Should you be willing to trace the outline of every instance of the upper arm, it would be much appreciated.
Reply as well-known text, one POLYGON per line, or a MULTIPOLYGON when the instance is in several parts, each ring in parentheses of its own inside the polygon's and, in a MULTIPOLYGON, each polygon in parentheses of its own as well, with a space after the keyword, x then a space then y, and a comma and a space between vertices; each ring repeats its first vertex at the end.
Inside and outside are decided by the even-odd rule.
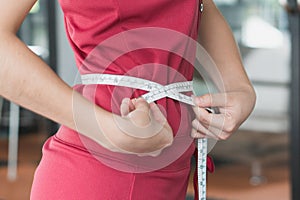
POLYGON ((237 46, 230 27, 225 19, 212 0, 203 0, 204 4, 204 10, 202 14, 201 21, 199 32, 198 39, 200 43, 211 55, 215 60, 221 58, 226 60, 228 59, 227 54, 230 58, 234 55, 236 56, 235 58, 239 57, 239 53, 237 51, 237 46))
POLYGON ((200 43, 205 43, 206 40, 211 37, 211 33, 216 30, 219 31, 223 32, 224 30, 228 29, 226 22, 224 18, 216 6, 213 0, 203 0, 204 6, 204 10, 202 14, 201 21, 201 23, 199 27, 199 38, 200 43))
POLYGON ((0 31, 3 31, 16 33, 18 30, 20 26, 32 7, 37 0, 0 0, 0 31))
POLYGON ((236 42, 233 34, 229 25, 225 19, 212 0, 203 0, 204 4, 204 10, 202 14, 201 23, 199 33, 199 42, 205 49, 212 58, 216 65, 222 76, 222 80, 225 86, 227 91, 232 90, 237 87, 240 87, 242 82, 247 83, 249 86, 249 81, 244 70, 240 53, 236 42), (236 83, 240 83, 237 85, 236 83))

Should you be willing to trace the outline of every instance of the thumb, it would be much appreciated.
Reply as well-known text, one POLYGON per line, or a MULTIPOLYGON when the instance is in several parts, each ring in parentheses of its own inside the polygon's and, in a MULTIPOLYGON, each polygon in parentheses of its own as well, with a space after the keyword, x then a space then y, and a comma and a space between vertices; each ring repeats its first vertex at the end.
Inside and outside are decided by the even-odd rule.
POLYGON ((193 101, 196 106, 203 107, 203 108, 208 107, 226 107, 227 97, 226 93, 213 93, 211 94, 207 94, 200 96, 193 96, 193 101))
POLYGON ((134 111, 134 106, 132 102, 129 98, 124 98, 121 103, 120 108, 120 113, 122 117, 127 116, 133 109, 134 111))
POLYGON ((135 110, 139 111, 143 111, 144 112, 149 113, 150 106, 145 99, 141 98, 137 98, 139 99, 132 100, 132 102, 135 108, 135 110))
POLYGON ((154 118, 157 122, 162 125, 165 124, 166 120, 166 118, 161 111, 158 106, 158 105, 152 102, 151 104, 150 102, 150 108, 152 112, 152 114, 154 118))
POLYGON ((128 114, 128 116, 136 126, 143 126, 143 127, 148 125, 151 121, 150 112, 150 107, 148 103, 142 98, 137 98, 139 99, 135 99, 131 100, 135 108, 133 111, 128 114))

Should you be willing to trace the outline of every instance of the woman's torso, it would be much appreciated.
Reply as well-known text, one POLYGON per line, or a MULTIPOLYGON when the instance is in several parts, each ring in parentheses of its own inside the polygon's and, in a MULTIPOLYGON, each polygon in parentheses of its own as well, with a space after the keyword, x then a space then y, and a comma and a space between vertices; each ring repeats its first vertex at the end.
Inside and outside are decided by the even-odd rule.
MULTIPOLYGON (((196 39, 199 19, 198 10, 199 1, 195 0, 151 0, 147 1, 125 0, 107 0, 103 1, 87 0, 59 0, 63 10, 67 35, 72 48, 73 48, 78 69, 80 74, 98 73, 117 74, 124 74, 143 78, 157 82, 164 85, 181 81, 193 80, 193 64, 187 61, 194 57, 195 51, 194 45, 184 56, 176 54, 181 51, 186 45, 179 42, 172 44, 168 44, 168 40, 181 34, 181 39, 191 38, 196 39), (150 32, 156 29, 160 34, 162 30, 162 48, 152 48, 150 44, 153 36, 150 32), (132 34, 131 30, 139 30, 132 34)), ((190 158, 194 150, 194 146, 189 136, 191 128, 192 115, 189 106, 164 97, 156 102, 162 107, 175 135, 188 138, 177 144, 183 146, 173 160, 167 161, 168 165, 164 165, 162 172, 166 170, 179 171, 184 168, 190 166, 190 158)), ((77 85, 73 87, 94 103, 111 112, 118 113, 121 100, 125 97, 138 97, 146 91, 103 85, 77 85)), ((57 136, 69 143, 87 148, 87 142, 74 131, 62 126, 57 136)), ((171 188, 176 188, 176 183, 171 183, 171 188)), ((156 169, 154 174, 158 174, 161 169, 156 169)), ((183 176, 188 177, 188 169, 183 176)), ((150 171, 145 177, 149 176, 150 171)), ((176 176, 176 173, 171 175, 176 176)))

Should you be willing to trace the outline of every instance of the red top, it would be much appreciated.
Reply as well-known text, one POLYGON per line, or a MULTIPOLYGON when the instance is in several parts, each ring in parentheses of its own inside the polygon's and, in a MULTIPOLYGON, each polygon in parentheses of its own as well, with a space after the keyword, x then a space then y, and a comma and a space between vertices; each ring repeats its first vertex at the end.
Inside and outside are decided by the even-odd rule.
MULTIPOLYGON (((189 63, 195 56, 195 47, 193 43, 188 49, 185 42, 189 38, 196 39, 199 19, 199 2, 195 0, 148 0, 144 1, 130 0, 107 0, 103 1, 87 0, 59 0, 64 13, 65 24, 67 36, 74 51, 77 64, 80 74, 96 73, 125 74, 154 81, 164 85, 181 81, 192 80, 194 67, 193 63, 189 63)), ((168 199, 181 199, 185 194, 189 174, 189 170, 181 170, 190 168, 190 159, 194 151, 194 144, 189 136, 191 128, 192 114, 191 107, 168 98, 164 98, 157 101, 165 114, 174 132, 174 136, 181 136, 177 145, 179 150, 174 153, 174 149, 164 151, 162 157, 156 158, 141 158, 141 164, 147 159, 153 159, 153 163, 165 163, 160 167, 154 166, 156 172, 138 173, 139 178, 145 184, 135 184, 135 191, 146 191, 159 194, 168 191, 172 191, 168 199), (161 179, 154 179, 155 183, 151 181, 150 175, 157 176, 165 171, 172 171, 169 176, 174 177, 169 181, 164 174, 161 179), (160 189, 151 190, 151 184, 161 185, 160 189), (178 183, 181 178, 182 182, 178 183)), ((121 100, 125 97, 138 97, 146 91, 102 85, 78 85, 74 88, 96 104, 111 112, 118 113, 121 100)), ((95 148, 87 145, 83 138, 78 136, 76 132, 65 127, 61 127, 59 135, 67 135, 69 142, 89 148, 95 148)), ((118 178, 117 170, 108 175, 111 179, 118 178)), ((134 164, 140 163, 136 157, 134 164)), ((119 182, 115 184, 129 184, 119 182)))

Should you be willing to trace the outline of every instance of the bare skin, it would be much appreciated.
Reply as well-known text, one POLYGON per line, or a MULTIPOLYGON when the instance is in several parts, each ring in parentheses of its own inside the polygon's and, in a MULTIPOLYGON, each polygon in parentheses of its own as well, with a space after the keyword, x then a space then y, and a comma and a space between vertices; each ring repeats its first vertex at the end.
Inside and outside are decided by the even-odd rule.
MULTIPOLYGON (((0 5, 2 9, 0 13, 0 95, 20 105, 61 124, 77 130, 82 134, 93 139, 100 144, 113 151, 141 154, 157 155, 162 149, 172 144, 173 136, 171 128, 155 105, 150 105, 141 99, 137 102, 128 101, 121 104, 122 116, 116 116, 94 105, 66 84, 38 57, 21 41, 16 36, 17 30, 36 0, 1 0, 0 5), (160 127, 159 131, 154 136, 144 139, 127 134, 115 121, 117 118, 124 126, 125 130, 151 131, 155 127, 160 127), (94 129, 95 124, 88 124, 91 122, 83 115, 77 115, 85 111, 94 111, 98 128, 94 129), (74 98, 78 108, 74 110, 74 98), (102 126, 107 124, 111 126, 102 126)), ((196 138, 203 137, 213 137, 219 139, 227 139, 240 125, 248 116, 252 110, 255 103, 255 94, 243 68, 239 54, 231 32, 226 23, 214 5, 213 0, 204 0, 204 11, 200 28, 200 42, 207 50, 215 60, 220 71, 225 85, 225 94, 206 95, 193 99, 197 105, 194 109, 197 117, 193 122, 193 128, 192 136, 196 138), (217 116, 206 112, 204 107, 220 107, 221 114, 217 116), (226 101, 219 101, 219 99, 226 99, 226 101)))
POLYGON ((72 129, 76 129, 82 134, 94 140, 105 147, 114 151, 141 154, 150 154, 161 151, 164 147, 171 145, 173 138, 172 130, 166 120, 161 120, 160 117, 149 120, 149 115, 158 116, 162 116, 159 110, 143 101, 131 105, 130 116, 128 112, 122 116, 115 116, 111 113, 99 107, 95 106, 66 84, 53 72, 49 66, 27 48, 27 46, 16 37, 16 33, 20 25, 34 4, 36 0, 1 0, 0 4, 2 8, 0 15, 0 95, 20 105, 63 125, 67 126, 72 129), (127 128, 142 131, 151 131, 153 127, 161 127, 155 135, 146 139, 139 138, 139 136, 133 137, 123 132, 115 121, 116 118, 121 121, 127 128), (79 116, 85 111, 90 111, 95 114, 99 127, 95 129, 90 128, 95 126, 84 116, 79 116), (132 123, 141 119, 145 119, 148 126, 136 126, 140 123, 132 123), (73 104, 75 100, 80 110, 74 109, 73 104), (108 138, 109 134, 104 133, 114 133, 114 135, 108 138), (103 125, 110 124, 110 126, 103 126, 103 125))
POLYGON ((197 138, 209 137, 219 140, 224 140, 230 137, 247 118, 252 111, 256 100, 256 96, 253 88, 246 74, 242 64, 240 54, 238 48, 231 31, 228 25, 212 0, 203 0, 204 5, 204 9, 201 20, 201 24, 199 30, 199 42, 207 51, 213 59, 223 80, 215 80, 217 86, 222 85, 223 89, 222 93, 205 95, 193 98, 196 105, 193 110, 196 114, 196 118, 193 122, 193 126, 192 137, 197 138), (207 107, 218 107, 220 111, 220 114, 212 114, 203 109, 207 107))

